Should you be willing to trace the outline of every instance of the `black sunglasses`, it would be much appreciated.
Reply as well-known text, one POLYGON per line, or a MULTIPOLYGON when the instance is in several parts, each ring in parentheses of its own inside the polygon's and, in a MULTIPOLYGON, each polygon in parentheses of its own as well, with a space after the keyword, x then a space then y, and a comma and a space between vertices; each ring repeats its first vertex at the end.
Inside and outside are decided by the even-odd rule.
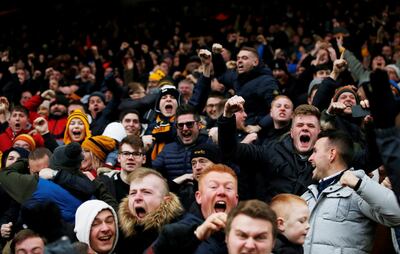
POLYGON ((178 123, 176 124, 178 128, 178 129, 182 130, 184 128, 185 124, 188 129, 194 128, 193 127, 196 122, 197 121, 187 121, 189 122, 184 122, 178 123))

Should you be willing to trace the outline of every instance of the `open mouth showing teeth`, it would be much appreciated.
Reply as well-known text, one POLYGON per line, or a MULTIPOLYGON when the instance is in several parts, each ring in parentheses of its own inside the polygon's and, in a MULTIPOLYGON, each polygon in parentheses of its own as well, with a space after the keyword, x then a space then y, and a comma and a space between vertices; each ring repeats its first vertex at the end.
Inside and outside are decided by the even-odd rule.
POLYGON ((107 241, 111 239, 111 235, 109 236, 105 236, 99 237, 99 240, 103 241, 107 241))
POLYGON ((310 141, 310 137, 306 135, 301 135, 300 138, 300 142, 304 143, 308 143, 310 141))
POLYGON ((182 133, 182 136, 185 138, 191 137, 191 132, 184 132, 186 133, 182 133))
POLYGON ((215 203, 214 208, 215 212, 225 212, 226 208, 226 203, 223 201, 219 201, 215 203))
POLYGON ((20 123, 15 123, 15 127, 19 128, 20 127, 20 123))
POLYGON ((144 208, 142 207, 136 207, 135 210, 137 217, 142 218, 146 215, 146 212, 144 208))

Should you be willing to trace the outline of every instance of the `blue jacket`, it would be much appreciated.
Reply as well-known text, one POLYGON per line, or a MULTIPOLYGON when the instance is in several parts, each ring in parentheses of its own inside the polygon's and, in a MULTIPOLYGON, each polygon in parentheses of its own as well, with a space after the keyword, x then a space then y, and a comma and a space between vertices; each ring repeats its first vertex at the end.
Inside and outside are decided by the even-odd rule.
POLYGON ((33 206, 38 203, 45 201, 51 201, 55 203, 59 207, 62 217, 66 222, 73 223, 75 222, 75 213, 77 209, 81 204, 82 202, 60 186, 56 184, 51 181, 40 178, 39 177, 36 191, 32 195, 32 196, 24 205, 27 207, 33 206))
POLYGON ((164 253, 207 254, 228 254, 225 242, 225 235, 223 231, 217 232, 213 234, 206 240, 202 241, 198 240, 194 233, 195 229, 205 221, 201 213, 199 205, 197 203, 193 203, 189 213, 184 216, 183 219, 175 223, 169 224, 164 227, 156 241, 150 248, 153 252, 144 252, 158 254, 164 253))
POLYGON ((179 139, 174 142, 167 144, 161 152, 152 163, 152 167, 159 171, 161 174, 169 180, 172 180, 184 174, 188 173, 192 173, 192 168, 190 158, 191 152, 191 148, 199 144, 204 143, 208 141, 208 136, 204 134, 199 134, 197 141, 193 145, 187 146, 181 143, 179 139))

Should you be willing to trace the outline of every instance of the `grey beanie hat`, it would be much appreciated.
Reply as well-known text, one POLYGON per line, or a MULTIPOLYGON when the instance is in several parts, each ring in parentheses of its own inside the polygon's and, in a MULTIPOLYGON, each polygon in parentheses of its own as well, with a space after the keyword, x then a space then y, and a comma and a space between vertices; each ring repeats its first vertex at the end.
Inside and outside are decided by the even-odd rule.
POLYGON ((79 170, 80 168, 81 163, 83 159, 82 150, 80 144, 76 142, 71 142, 70 144, 57 147, 50 158, 49 164, 50 168, 54 169, 55 170, 63 170, 63 169, 72 171, 79 170))

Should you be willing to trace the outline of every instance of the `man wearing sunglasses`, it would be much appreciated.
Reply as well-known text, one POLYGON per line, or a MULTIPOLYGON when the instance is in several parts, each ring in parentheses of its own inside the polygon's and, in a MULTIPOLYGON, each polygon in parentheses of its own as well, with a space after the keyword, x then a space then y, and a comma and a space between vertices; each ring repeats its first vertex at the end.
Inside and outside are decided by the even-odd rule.
POLYGON ((116 199, 118 203, 129 194, 129 187, 128 176, 136 169, 143 166, 146 161, 146 157, 144 153, 144 147, 141 138, 135 135, 130 135, 121 140, 118 151, 118 161, 120 164, 121 168, 120 172, 115 170, 104 174, 99 176, 99 178, 107 187, 110 192, 116 199))
POLYGON ((205 133, 202 133, 199 121, 199 116, 195 113, 195 109, 189 105, 182 105, 178 107, 176 115, 176 122, 177 136, 175 141, 166 145, 162 151, 152 163, 152 166, 160 172, 170 181, 171 181, 178 177, 188 173, 192 173, 191 161, 190 160, 191 148, 199 144, 207 142, 209 136, 205 133))

